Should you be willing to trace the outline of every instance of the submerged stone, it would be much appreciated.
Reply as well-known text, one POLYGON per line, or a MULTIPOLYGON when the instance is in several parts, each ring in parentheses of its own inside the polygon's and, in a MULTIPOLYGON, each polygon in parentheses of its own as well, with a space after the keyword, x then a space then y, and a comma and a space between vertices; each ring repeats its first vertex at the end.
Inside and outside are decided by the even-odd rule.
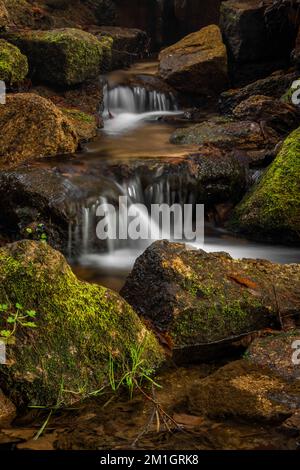
POLYGON ((12 337, 7 339, 7 364, 0 367, 0 382, 3 389, 16 405, 27 404, 45 406, 60 403, 67 405, 101 391, 105 387, 110 388, 112 379, 117 382, 127 372, 133 368, 137 357, 139 361, 136 375, 149 374, 163 361, 163 353, 154 336, 144 325, 129 305, 117 294, 103 287, 82 282, 77 279, 63 256, 44 242, 23 241, 0 248, 0 304, 8 306, 1 315, 0 332, 16 329, 12 337), (7 313, 11 316, 17 315, 16 323, 12 325, 8 320, 7 313))

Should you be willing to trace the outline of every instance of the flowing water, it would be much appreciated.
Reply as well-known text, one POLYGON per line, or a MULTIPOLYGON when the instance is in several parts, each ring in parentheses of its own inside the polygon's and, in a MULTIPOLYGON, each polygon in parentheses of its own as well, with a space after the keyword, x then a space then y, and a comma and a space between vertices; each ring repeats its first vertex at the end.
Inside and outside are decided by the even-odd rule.
MULTIPOLYGON (((109 204, 112 192, 114 201, 119 196, 128 196, 129 207, 143 204, 150 208, 150 204, 172 204, 176 202, 181 204, 196 203, 196 194, 187 191, 184 179, 179 181, 177 189, 171 188, 168 176, 163 176, 143 187, 140 176, 137 175, 122 183, 113 180, 109 181, 109 190, 103 190, 98 199, 89 204, 83 205, 79 225, 70 227, 69 234, 69 246, 77 246, 78 257, 74 263, 77 274, 81 277, 98 282, 116 289, 120 288, 136 259, 152 241, 159 238, 159 229, 148 214, 138 214, 142 217, 144 228, 151 228, 152 237, 142 241, 117 239, 104 242, 96 238, 96 229, 98 218, 96 212, 99 204, 109 204)), ((192 148, 172 145, 168 141, 173 128, 171 124, 167 124, 160 118, 170 115, 176 116, 181 113, 173 95, 136 86, 115 86, 111 88, 106 84, 104 91, 104 128, 97 139, 87 147, 85 157, 89 156, 92 162, 96 160, 126 162, 149 158, 179 158, 192 148)), ((265 258, 275 262, 300 262, 297 250, 289 247, 264 245, 237 238, 221 230, 217 230, 211 226, 206 226, 205 244, 195 245, 210 252, 215 251, 225 251, 236 257, 265 258)), ((117 233, 124 222, 121 218, 118 222, 117 233)), ((261 174, 255 174, 254 180, 258 179, 261 174)), ((110 224, 115 224, 111 219, 110 224)))

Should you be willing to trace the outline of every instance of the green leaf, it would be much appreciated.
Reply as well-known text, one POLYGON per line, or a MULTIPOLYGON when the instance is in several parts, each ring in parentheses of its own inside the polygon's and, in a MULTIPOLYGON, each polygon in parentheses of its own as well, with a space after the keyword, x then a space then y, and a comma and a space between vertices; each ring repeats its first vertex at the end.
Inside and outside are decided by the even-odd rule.
POLYGON ((9 337, 11 335, 11 331, 9 330, 1 330, 0 332, 0 336, 5 337, 9 337))
POLYGON ((15 307, 18 309, 23 309, 23 306, 21 304, 17 303, 16 302, 15 307))
POLYGON ((46 240, 47 239, 47 235, 44 233, 43 234, 42 233, 40 237, 42 240, 46 240))
POLYGON ((22 326, 33 328, 37 328, 37 325, 33 322, 22 322, 22 326))
POLYGON ((26 227, 26 231, 28 234, 32 234, 33 232, 33 230, 32 229, 28 227, 27 229, 26 227))
POLYGON ((8 310, 8 305, 6 304, 0 304, 0 312, 3 312, 8 310))
POLYGON ((15 317, 9 316, 7 320, 7 323, 11 324, 16 322, 16 321, 15 317))
POLYGON ((32 310, 28 310, 25 312, 27 316, 31 318, 35 318, 36 316, 36 311, 32 310))

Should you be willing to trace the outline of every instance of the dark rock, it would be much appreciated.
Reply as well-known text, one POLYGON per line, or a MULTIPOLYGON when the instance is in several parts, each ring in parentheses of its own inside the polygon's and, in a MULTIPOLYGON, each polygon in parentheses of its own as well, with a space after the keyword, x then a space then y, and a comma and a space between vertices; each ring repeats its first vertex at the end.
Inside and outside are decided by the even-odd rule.
POLYGON ((227 85, 227 55, 225 46, 224 46, 219 28, 215 25, 211 25, 186 37, 177 43, 163 50, 159 56, 160 66, 159 70, 160 76, 176 89, 180 91, 195 94, 212 94, 217 93, 225 89, 227 85))
POLYGON ((294 42, 295 36, 295 32, 289 19, 289 11, 287 5, 279 9, 270 9, 271 1, 263 2, 259 0, 229 0, 221 3, 221 13, 220 24, 224 39, 228 49, 230 67, 232 78, 235 83, 246 83, 265 76, 289 63, 289 58, 294 42))
POLYGON ((219 106, 221 112, 225 114, 230 114, 239 103, 255 95, 260 95, 269 96, 275 98, 280 98, 298 77, 298 73, 294 72, 287 73, 281 72, 277 72, 264 79, 258 80, 242 88, 229 90, 224 92, 220 95, 219 106))
POLYGON ((99 28, 90 30, 97 38, 108 37, 113 39, 112 49, 111 68, 116 69, 128 66, 134 62, 136 62, 146 56, 149 51, 150 39, 144 31, 138 29, 119 27, 107 26, 103 26, 99 28))
MULTIPOLYGON (((287 380, 300 380, 300 330, 292 330, 287 332, 256 338, 247 350, 246 356, 249 361, 254 364, 265 369, 267 368, 273 371, 277 375, 282 377, 287 380)), ((279 313, 281 309, 281 304, 277 304, 279 313)), ((283 298, 280 302, 284 302, 283 298)))
POLYGON ((262 127, 268 125, 274 129, 280 134, 285 134, 293 130, 299 126, 300 122, 300 113, 298 108, 292 104, 285 103, 280 100, 261 95, 255 95, 242 102, 233 109, 233 116, 238 119, 259 122, 262 127))
POLYGON ((225 150, 241 150, 250 152, 257 151, 268 148, 272 149, 279 140, 278 134, 266 125, 264 130, 258 122, 248 120, 240 121, 235 121, 228 119, 217 118, 209 121, 205 121, 201 123, 176 130, 171 136, 170 141, 175 144, 211 144, 225 150))
POLYGON ((280 327, 278 311, 278 301, 281 306, 281 319, 292 315, 299 319, 300 295, 300 265, 282 265, 260 260, 235 260, 225 253, 208 254, 201 250, 186 249, 184 245, 162 241, 152 244, 137 261, 122 290, 121 294, 141 316, 150 320, 155 328, 168 335, 173 343, 173 356, 175 360, 187 362, 215 357, 239 339, 255 331, 268 327, 280 327), (274 278, 276 282, 276 298, 274 292, 274 278))

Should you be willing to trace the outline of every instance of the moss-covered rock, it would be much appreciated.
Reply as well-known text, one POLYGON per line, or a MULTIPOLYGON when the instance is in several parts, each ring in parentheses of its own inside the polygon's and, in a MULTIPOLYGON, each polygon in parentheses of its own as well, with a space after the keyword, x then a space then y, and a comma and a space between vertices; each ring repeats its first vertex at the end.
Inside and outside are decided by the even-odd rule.
POLYGON ((218 26, 211 25, 187 36, 177 43, 165 49, 161 52, 159 57, 160 65, 160 76, 176 89, 185 92, 196 94, 218 93, 226 88, 228 82, 227 73, 227 55, 226 48, 222 41, 222 36, 218 26))
POLYGON ((80 110, 71 108, 72 109, 65 108, 61 108, 61 111, 66 115, 68 119, 72 124, 75 130, 80 141, 88 140, 96 136, 97 132, 97 123, 95 117, 80 110))
POLYGON ((23 53, 28 57, 31 75, 37 81, 48 83, 59 86, 69 86, 82 83, 87 80, 95 78, 102 72, 108 68, 110 60, 112 41, 111 37, 103 37, 101 41, 91 34, 81 30, 73 28, 67 28, 63 29, 56 29, 48 31, 29 31, 7 34, 6 38, 11 42, 18 46, 23 53))
POLYGON ((202 380, 201 384, 191 389, 189 397, 189 409, 192 414, 197 414, 204 415, 215 418, 241 418, 259 421, 264 421, 281 422, 292 414, 293 411, 299 406, 300 392, 300 382, 289 383, 274 374, 269 370, 252 364, 248 361, 244 360, 240 360, 229 364, 219 370, 210 376, 202 380))
POLYGON ((236 208, 231 224, 234 229, 242 232, 256 239, 272 240, 282 242, 300 242, 300 131, 300 127, 288 136, 274 161, 257 184, 252 188, 250 192, 236 208))
POLYGON ((17 47, 11 44, 4 40, 0 39, 0 80, 5 81, 6 84, 15 84, 23 81, 28 73, 28 62, 26 56, 23 55, 17 47))
POLYGON ((78 139, 75 130, 72 125, 59 109, 51 102, 35 94, 25 93, 7 95, 6 105, 0 107, 0 133, 2 137, 0 144, 0 163, 13 163, 39 157, 44 157, 75 152, 78 146, 78 139))
MULTIPOLYGON (((43 242, 22 241, 0 249, 0 304, 7 305, 11 316, 19 312, 15 333, 12 338, 7 340, 7 365, 2 365, 0 371, 0 384, 15 404, 28 403, 38 405, 56 404, 59 399, 66 404, 82 399, 92 393, 110 385, 109 373, 117 380, 131 367, 135 352, 143 363, 139 370, 150 371, 159 365, 163 357, 161 349, 153 334, 149 332, 129 305, 117 294, 102 287, 81 282, 75 276, 62 255, 43 242), (29 325, 22 317, 32 310, 36 311, 36 315, 29 325)), ((1 313, 0 330, 12 330, 13 325, 7 323, 5 313, 1 313)))
POLYGON ((150 246, 136 262, 121 293, 139 314, 150 319, 156 327, 171 337, 174 347, 173 351, 175 359, 189 362, 194 358, 203 360, 207 356, 214 357, 240 337, 267 327, 280 327, 278 312, 279 304, 283 323, 286 316, 299 316, 300 302, 300 265, 282 265, 248 259, 236 260, 224 253, 208 254, 201 250, 188 250, 184 245, 160 241, 150 246))
POLYGON ((187 127, 175 130, 170 139, 172 143, 189 145, 194 144, 201 145, 205 143, 213 144, 225 149, 231 148, 237 148, 243 150, 259 150, 269 145, 274 146, 278 140, 276 133, 270 129, 267 140, 260 125, 256 122, 250 120, 238 121, 234 121, 230 119, 223 118, 217 118, 187 127))

